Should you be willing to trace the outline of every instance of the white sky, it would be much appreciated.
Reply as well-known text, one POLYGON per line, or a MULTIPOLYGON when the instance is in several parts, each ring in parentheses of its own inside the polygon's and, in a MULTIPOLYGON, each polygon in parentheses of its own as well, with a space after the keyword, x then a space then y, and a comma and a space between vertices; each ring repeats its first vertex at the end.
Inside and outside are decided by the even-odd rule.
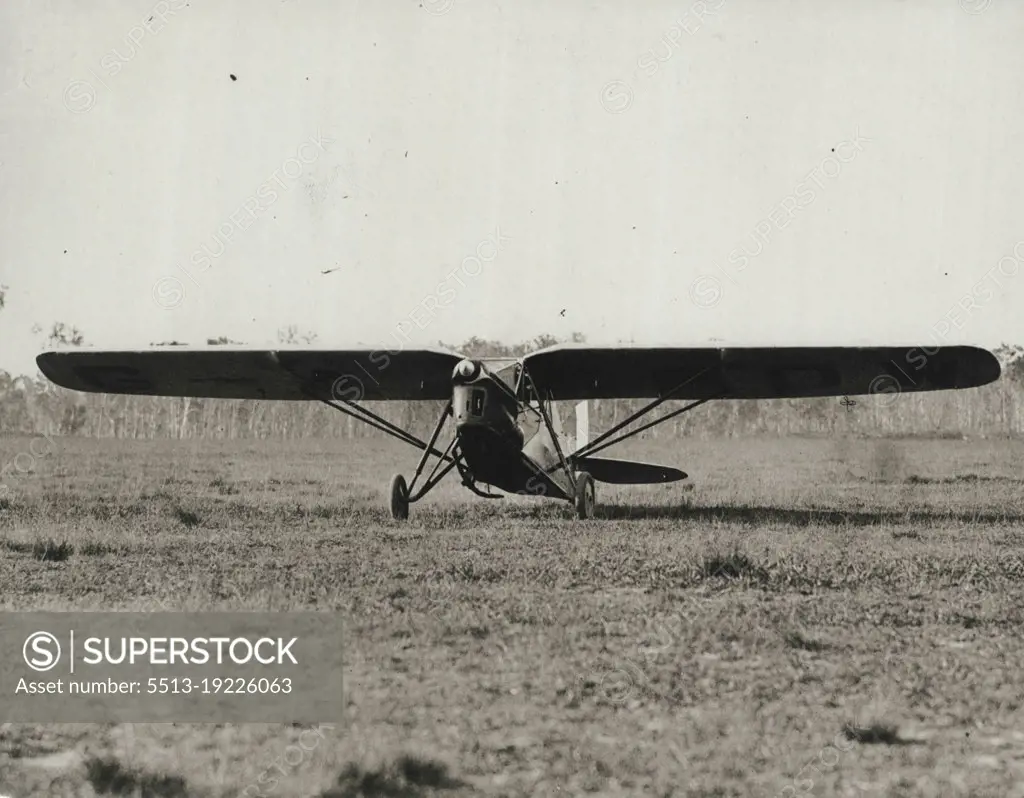
POLYGON ((172 339, 197 343, 221 334, 252 344, 273 341, 278 328, 293 324, 319 333, 318 345, 389 344, 400 322, 413 344, 458 343, 472 335, 509 341, 580 330, 593 342, 680 343, 1024 343, 1024 278, 1011 255, 1023 236, 1019 135, 1024 119, 1024 4, 1005 0, 775 0, 705 0, 717 13, 699 19, 704 4, 438 0, 356 4, 334 0, 95 0, 3 0, 0 10, 0 280, 11 289, 0 317, 0 368, 35 373, 33 323, 75 323, 95 346, 124 348, 172 339), (499 229, 506 241, 476 277, 451 273, 499 229), (233 232, 220 257, 189 258, 223 248, 214 238, 221 226, 233 232), (432 313, 414 310, 430 295, 439 299, 432 313), (737 248, 758 254, 740 271, 737 248), (940 321, 974 287, 973 300, 940 321))

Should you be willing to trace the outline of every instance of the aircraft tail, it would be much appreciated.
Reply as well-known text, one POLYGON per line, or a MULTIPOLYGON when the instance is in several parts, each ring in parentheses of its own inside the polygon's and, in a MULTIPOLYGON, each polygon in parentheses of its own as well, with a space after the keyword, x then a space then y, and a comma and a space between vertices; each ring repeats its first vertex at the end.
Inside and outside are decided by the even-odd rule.
POLYGON ((589 404, 586 400, 577 404, 575 409, 576 429, 576 433, 575 444, 573 448, 574 452, 579 450, 588 444, 589 440, 589 404))
POLYGON ((548 406, 553 429, 556 435, 561 439, 564 435, 563 427, 558 408, 558 402, 551 401, 548 406))
POLYGON ((584 456, 576 461, 577 468, 588 472, 596 481, 614 484, 654 484, 672 482, 686 479, 688 475, 679 469, 654 464, 606 458, 584 456))

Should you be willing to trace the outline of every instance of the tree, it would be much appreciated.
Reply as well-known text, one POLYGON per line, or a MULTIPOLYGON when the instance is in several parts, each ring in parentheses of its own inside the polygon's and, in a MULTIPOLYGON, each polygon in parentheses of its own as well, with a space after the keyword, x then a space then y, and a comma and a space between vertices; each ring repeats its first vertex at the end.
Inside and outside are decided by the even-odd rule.
MULTIPOLYGON (((59 406, 51 409, 51 418, 58 417, 58 428, 61 435, 73 435, 84 431, 89 417, 86 398, 72 392, 60 391, 59 406)), ((54 322, 47 336, 47 344, 52 347, 61 346, 81 346, 85 343, 83 334, 77 327, 61 322, 54 322)), ((38 324, 34 324, 32 330, 35 334, 42 334, 43 328, 38 324)))
POLYGON ((1011 380, 1018 382, 1024 382, 1024 347, 1018 345, 1012 346, 1004 343, 992 351, 999 360, 1005 376, 1011 380))
MULTIPOLYGON (((48 344, 52 346, 58 345, 63 346, 81 346, 84 342, 84 337, 77 327, 73 326, 69 326, 62 322, 54 322, 47 339, 48 344)), ((42 330, 38 325, 35 325, 32 330, 38 332, 42 330)))
POLYGON ((292 345, 297 343, 312 344, 318 339, 318 334, 314 332, 300 331, 296 325, 289 325, 288 327, 279 329, 277 333, 277 338, 279 343, 288 344, 292 345))

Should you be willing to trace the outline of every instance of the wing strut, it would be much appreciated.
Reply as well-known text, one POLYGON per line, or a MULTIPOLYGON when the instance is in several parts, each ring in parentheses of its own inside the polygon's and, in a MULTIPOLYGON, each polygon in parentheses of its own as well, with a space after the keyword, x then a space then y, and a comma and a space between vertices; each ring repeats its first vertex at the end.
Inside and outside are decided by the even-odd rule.
MULTIPOLYGON (((622 428, 627 421, 600 437, 592 444, 572 454, 572 458, 592 456, 595 452, 600 451, 634 436, 652 427, 660 424, 672 418, 695 408, 711 400, 711 398, 704 398, 693 402, 672 412, 647 423, 635 429, 601 445, 596 445, 614 431, 622 428)), ((640 416, 634 414, 631 420, 640 416)))
POLYGON ((645 424, 610 441, 608 439, 627 426, 656 408, 680 392, 689 384, 707 373, 711 369, 705 369, 659 397, 631 415, 624 420, 596 438, 585 446, 573 453, 570 458, 574 460, 591 455, 623 441, 643 431, 697 407, 715 397, 701 399, 645 424))
POLYGON ((451 457, 441 452, 410 433, 369 410, 353 402, 346 400, 332 400, 318 399, 329 407, 350 416, 363 423, 424 451, 432 454, 446 461, 452 461, 451 457))
POLYGON ((428 453, 433 454, 443 460, 453 462, 453 458, 437 450, 433 445, 440 430, 440 426, 450 411, 450 399, 434 436, 429 444, 412 434, 352 400, 332 398, 324 399, 313 391, 302 377, 283 363, 275 356, 276 364, 293 378, 300 391, 310 399, 318 401, 363 423, 425 452, 424 459, 428 453))

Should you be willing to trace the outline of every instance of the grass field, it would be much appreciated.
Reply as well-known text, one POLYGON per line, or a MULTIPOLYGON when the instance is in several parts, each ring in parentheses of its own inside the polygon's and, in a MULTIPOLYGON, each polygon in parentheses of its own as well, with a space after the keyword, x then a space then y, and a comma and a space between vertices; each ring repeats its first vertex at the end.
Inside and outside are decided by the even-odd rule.
MULTIPOLYGON (((622 453, 680 466, 692 476, 686 484, 624 489, 598 485, 599 519, 576 522, 565 504, 524 499, 477 501, 451 479, 398 524, 384 510, 389 474, 412 469, 412 451, 379 442, 148 442, 58 439, 23 453, 0 500, 0 583, 4 610, 314 609, 342 614, 347 629, 347 717, 295 756, 303 728, 289 725, 1 725, 0 795, 305 796, 542 796, 575 795, 775 796, 779 795, 1024 796, 1024 640, 1024 444, 1005 440, 756 440, 662 444, 639 440, 622 453), (261 774, 277 767, 274 786, 255 787, 261 774)), ((0 463, 29 450, 30 438, 0 441, 0 463)))

